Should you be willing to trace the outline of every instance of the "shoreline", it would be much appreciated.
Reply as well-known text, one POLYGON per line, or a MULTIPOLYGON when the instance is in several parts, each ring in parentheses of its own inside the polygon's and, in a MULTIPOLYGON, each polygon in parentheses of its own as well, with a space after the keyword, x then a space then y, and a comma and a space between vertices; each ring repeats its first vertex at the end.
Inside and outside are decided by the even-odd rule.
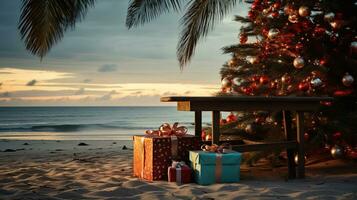
POLYGON ((53 140, 10 140, 6 141, 0 140, 0 189, 0 199, 105 199, 109 200, 122 199, 260 199, 357 199, 357 162, 347 163, 340 160, 329 160, 323 163, 311 164, 306 167, 307 179, 286 180, 283 175, 287 173, 286 167, 272 168, 263 161, 258 163, 252 167, 241 166, 241 182, 232 184, 216 184, 208 186, 201 186, 194 183, 178 186, 174 183, 169 183, 164 181, 150 182, 144 181, 132 176, 132 141, 108 140, 95 141, 91 140, 63 140, 58 142, 53 140), (24 149, 13 152, 3 152, 4 149, 10 147, 24 149), (89 146, 78 146, 79 143, 85 143, 89 146), (123 150, 124 145, 128 148, 123 150))

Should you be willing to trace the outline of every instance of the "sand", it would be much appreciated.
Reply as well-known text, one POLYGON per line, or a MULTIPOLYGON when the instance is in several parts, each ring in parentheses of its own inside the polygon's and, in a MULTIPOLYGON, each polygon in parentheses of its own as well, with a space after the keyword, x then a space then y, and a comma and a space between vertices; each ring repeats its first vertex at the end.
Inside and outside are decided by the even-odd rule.
POLYGON ((131 141, 28 141, 0 140, 0 199, 140 199, 247 199, 357 199, 357 167, 356 162, 346 162, 338 160, 331 160, 321 163, 307 165, 307 178, 300 180, 285 180, 286 168, 282 167, 273 169, 263 162, 254 167, 242 166, 242 179, 240 183, 230 184, 216 184, 209 186, 201 186, 194 183, 178 186, 174 183, 169 183, 164 181, 148 182, 132 177, 132 149, 131 141), (81 142, 88 144, 88 146, 77 146, 81 142), (124 144, 130 149, 121 150, 124 144))

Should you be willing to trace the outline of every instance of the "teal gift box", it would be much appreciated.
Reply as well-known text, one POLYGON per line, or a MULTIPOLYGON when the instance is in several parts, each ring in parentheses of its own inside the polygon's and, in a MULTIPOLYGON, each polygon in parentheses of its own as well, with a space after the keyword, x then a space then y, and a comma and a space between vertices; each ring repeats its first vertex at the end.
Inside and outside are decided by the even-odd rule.
POLYGON ((195 180, 198 184, 203 185, 207 185, 215 183, 232 183, 240 181, 240 173, 241 153, 233 151, 226 153, 215 153, 203 151, 190 151, 189 154, 190 163, 194 173, 195 180))

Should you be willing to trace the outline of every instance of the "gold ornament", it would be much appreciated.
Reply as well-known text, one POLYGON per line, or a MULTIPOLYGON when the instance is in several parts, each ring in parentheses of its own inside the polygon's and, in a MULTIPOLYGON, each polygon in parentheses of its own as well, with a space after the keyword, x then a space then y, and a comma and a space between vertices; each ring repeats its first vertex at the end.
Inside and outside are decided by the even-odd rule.
POLYGON ((234 58, 232 58, 228 63, 229 66, 232 67, 236 65, 237 64, 237 60, 234 58))
POLYGON ((298 22, 298 18, 297 14, 293 13, 295 14, 290 14, 288 18, 289 22, 293 23, 297 23, 298 22))
POLYGON ((222 88, 226 89, 231 87, 231 80, 228 78, 226 77, 222 79, 221 84, 222 88))
POLYGON ((258 57, 254 56, 247 56, 246 59, 249 63, 254 64, 258 63, 259 62, 258 57))
POLYGON ((298 11, 299 15, 302 17, 306 17, 310 15, 310 9, 306 6, 301 6, 298 11))
MULTIPOLYGON (((295 164, 298 165, 299 164, 299 160, 298 155, 295 155, 294 160, 295 164)), ((305 154, 304 159, 304 163, 306 163, 307 157, 305 154)))
POLYGON ((343 23, 343 21, 341 20, 335 20, 331 22, 330 23, 331 27, 335 29, 340 29, 342 27, 343 23))
POLYGON ((343 85, 347 87, 349 87, 353 84, 354 80, 353 76, 352 76, 348 73, 347 73, 343 76, 342 81, 343 85))
POLYGON ((275 38, 279 33, 280 31, 278 29, 274 28, 272 29, 270 29, 268 33, 268 38, 271 39, 275 38))
POLYGON ((293 62, 294 67, 298 69, 300 69, 304 67, 305 63, 304 59, 303 58, 299 56, 300 57, 296 57, 293 62))
POLYGON ((342 158, 344 154, 344 152, 343 148, 337 145, 335 145, 335 146, 331 148, 331 156, 336 159, 342 158))

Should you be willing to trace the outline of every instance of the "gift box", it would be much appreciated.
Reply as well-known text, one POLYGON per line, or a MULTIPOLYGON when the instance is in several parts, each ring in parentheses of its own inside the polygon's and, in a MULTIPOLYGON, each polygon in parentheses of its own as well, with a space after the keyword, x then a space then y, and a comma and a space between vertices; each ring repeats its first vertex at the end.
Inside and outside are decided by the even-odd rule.
POLYGON ((238 182, 240 178, 240 173, 241 153, 232 151, 225 153, 216 153, 204 151, 190 151, 189 154, 190 162, 193 172, 195 180, 198 184, 205 185, 216 183, 231 183, 238 182))
POLYGON ((170 167, 168 169, 168 182, 175 182, 179 185, 189 183, 191 182, 191 176, 192 172, 189 166, 188 166, 183 162, 176 162, 174 161, 170 167))
POLYGON ((135 176, 151 181, 158 180, 167 180, 167 172, 172 160, 180 160, 184 161, 189 162, 189 150, 196 150, 200 149, 201 141, 199 137, 189 135, 179 136, 169 136, 147 135, 133 137, 134 147, 133 172, 135 176))

